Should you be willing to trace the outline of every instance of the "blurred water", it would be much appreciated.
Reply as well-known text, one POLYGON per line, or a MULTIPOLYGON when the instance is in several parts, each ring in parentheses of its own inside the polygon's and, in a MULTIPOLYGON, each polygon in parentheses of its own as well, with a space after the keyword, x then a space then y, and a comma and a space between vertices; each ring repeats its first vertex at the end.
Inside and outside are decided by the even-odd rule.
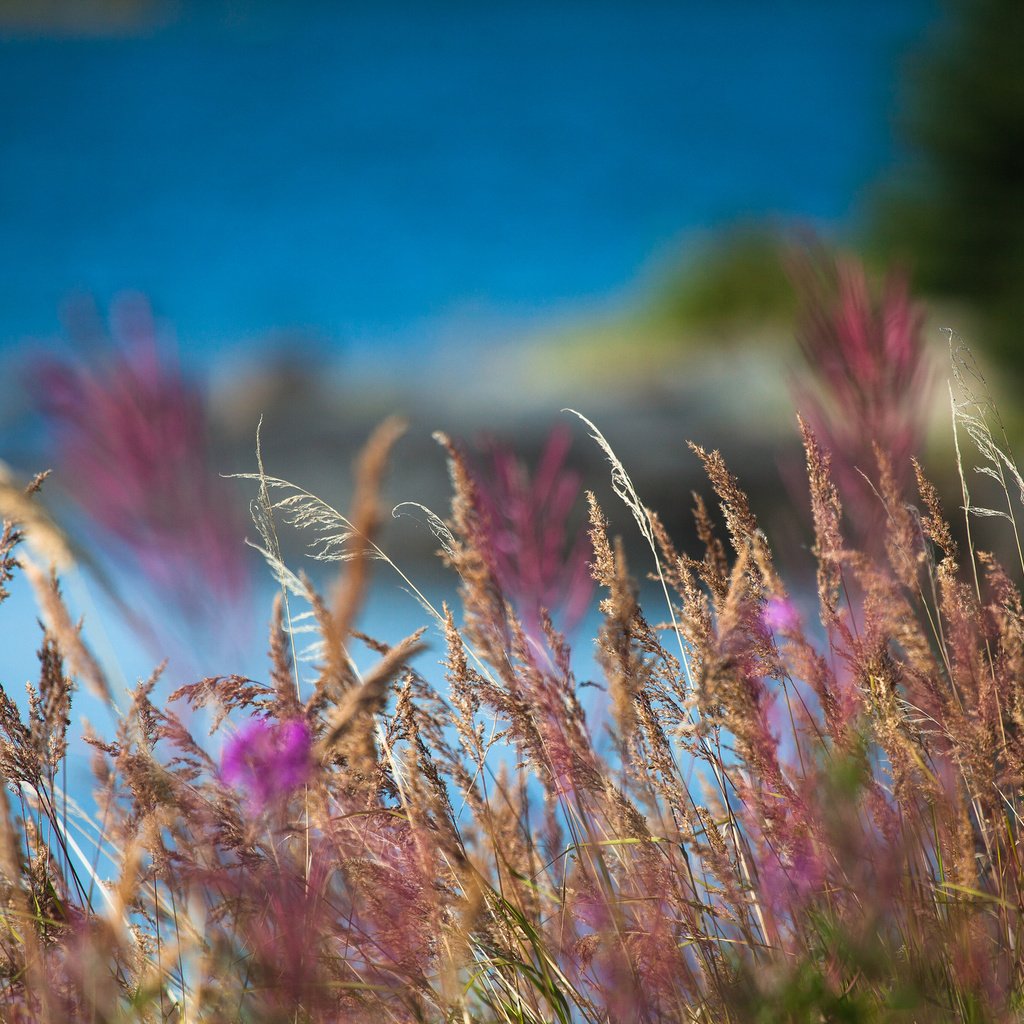
POLYGON ((0 347, 54 330, 59 302, 75 287, 107 296, 123 288, 141 288, 177 324, 190 357, 205 362, 216 350, 274 329, 299 328, 346 349, 354 361, 376 357, 384 345, 436 344, 445 323, 519 323, 623 289, 648 261, 687 233, 742 217, 776 212, 849 226, 863 190, 894 155, 889 121, 902 58, 937 16, 935 0, 699 4, 562 0, 508 4, 398 0, 372 4, 182 1, 168 24, 125 37, 0 37, 0 347))

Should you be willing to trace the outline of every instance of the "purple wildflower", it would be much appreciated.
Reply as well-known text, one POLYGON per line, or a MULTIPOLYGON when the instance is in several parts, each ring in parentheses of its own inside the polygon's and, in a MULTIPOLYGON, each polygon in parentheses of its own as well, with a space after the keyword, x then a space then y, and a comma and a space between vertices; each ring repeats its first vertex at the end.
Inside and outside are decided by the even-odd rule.
POLYGON ((291 719, 278 724, 256 719, 232 737, 225 746, 222 757, 221 775, 225 781, 243 793, 250 809, 257 813, 288 795, 308 780, 312 766, 311 751, 311 731, 304 719, 291 719))
POLYGON ((771 597, 767 602, 762 614, 762 620, 765 626, 773 632, 785 633, 798 631, 800 624, 800 617, 793 602, 787 598, 781 597, 771 597))
POLYGON ((490 569, 506 597, 514 604, 529 633, 538 633, 543 609, 547 611, 565 631, 570 631, 585 615, 594 585, 587 566, 592 554, 588 536, 582 529, 573 537, 570 532, 569 520, 580 493, 580 476, 564 467, 571 439, 567 428, 553 429, 533 476, 512 450, 493 442, 485 447, 491 461, 490 472, 473 474, 478 508, 486 539, 486 552, 490 569))

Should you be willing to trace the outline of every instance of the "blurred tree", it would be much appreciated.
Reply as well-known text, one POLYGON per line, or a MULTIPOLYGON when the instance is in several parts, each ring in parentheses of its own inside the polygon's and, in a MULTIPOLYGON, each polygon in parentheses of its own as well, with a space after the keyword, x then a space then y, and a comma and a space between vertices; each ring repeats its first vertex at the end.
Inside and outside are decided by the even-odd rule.
POLYGON ((1024 315, 1024 13, 1022 0, 952 0, 945 29, 909 75, 909 93, 901 127, 910 157, 880 195, 871 220, 870 248, 888 259, 903 259, 911 268, 916 287, 931 296, 966 302, 978 316, 984 342, 1018 380, 1024 377, 1024 352, 1019 337, 1024 315))
POLYGON ((782 257, 786 244, 787 233, 782 225, 768 222, 742 222, 720 230, 701 240, 689 250, 686 259, 670 270, 650 298, 649 313, 651 320, 666 327, 687 329, 728 336, 751 325, 790 324, 795 312, 796 302, 782 257))

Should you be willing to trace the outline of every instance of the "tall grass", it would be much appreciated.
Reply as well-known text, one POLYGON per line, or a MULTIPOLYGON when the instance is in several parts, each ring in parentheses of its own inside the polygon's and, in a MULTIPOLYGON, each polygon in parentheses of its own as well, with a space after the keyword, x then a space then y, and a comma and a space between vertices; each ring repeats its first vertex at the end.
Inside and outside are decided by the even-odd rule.
MULTIPOLYGON (((856 454, 884 524, 869 537, 844 507, 831 462, 852 457, 835 429, 829 438, 802 420, 817 582, 814 606, 792 592, 747 496, 718 453, 695 448, 722 514, 723 533, 703 497, 693 499, 698 556, 683 553, 641 499, 608 441, 593 427, 612 464, 613 483, 650 547, 650 565, 666 603, 644 611, 624 551, 593 494, 589 495, 589 571, 600 594, 601 623, 595 641, 610 725, 604 738, 584 711, 568 645, 545 602, 576 599, 578 551, 564 525, 574 481, 560 485, 560 441, 533 481, 506 451, 483 470, 446 437, 454 498, 448 518, 431 520, 461 591, 457 610, 419 599, 442 647, 425 656, 423 630, 389 646, 358 630, 372 561, 381 561, 379 487, 400 425, 389 421, 373 435, 357 468, 354 506, 346 515, 258 467, 254 511, 265 556, 283 589, 272 613, 266 678, 207 677, 156 703, 157 675, 136 687, 114 738, 93 737, 98 813, 81 816, 67 796, 63 771, 75 681, 113 692, 64 605, 57 580, 20 544, 37 520, 6 525, 0 543, 0 585, 22 570, 35 580, 46 624, 27 716, 0 695, 0 1003, 5 1021, 443 1021, 478 1022, 1012 1021, 1023 1017, 1021 812, 1024 793, 1024 564, 1009 568, 970 544, 963 551, 922 467, 887 449, 878 435, 869 464, 856 454), (335 587, 325 594, 283 561, 278 532, 289 524, 305 528, 319 556, 339 563, 335 587), (191 708, 211 708, 213 729, 230 731, 219 762, 189 727, 191 708)), ((1015 539, 1022 478, 967 360, 956 350, 951 406, 967 515, 997 515, 1015 539), (976 508, 968 484, 974 458, 1005 500, 1004 508, 976 508)), ((840 292, 831 299, 863 319, 869 359, 884 359, 885 308, 840 292)))

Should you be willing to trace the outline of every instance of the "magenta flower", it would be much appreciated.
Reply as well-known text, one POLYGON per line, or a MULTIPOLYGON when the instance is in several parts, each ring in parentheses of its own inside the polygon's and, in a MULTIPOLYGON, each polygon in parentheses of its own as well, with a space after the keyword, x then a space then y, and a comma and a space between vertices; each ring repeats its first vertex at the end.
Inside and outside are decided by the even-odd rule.
POLYGON ((222 756, 221 775, 224 781, 231 785, 243 795, 250 810, 257 813, 285 798, 308 780, 312 767, 312 736, 308 725, 304 719, 291 719, 274 724, 265 720, 255 720, 242 729, 226 743, 222 756))
POLYGON ((524 626, 534 634, 539 628, 541 611, 545 609, 560 628, 569 631, 580 622, 587 609, 594 585, 587 566, 593 554, 586 531, 579 529, 574 537, 569 526, 573 509, 580 495, 580 476, 564 467, 571 439, 567 428, 556 428, 551 434, 533 476, 522 462, 509 448, 492 442, 485 449, 490 456, 490 471, 474 473, 478 510, 485 537, 485 555, 494 578, 522 618, 524 626))
POLYGON ((793 632, 799 629, 800 623, 800 616, 791 600, 779 597, 770 597, 767 602, 762 614, 762 620, 765 626, 773 632, 793 632))

